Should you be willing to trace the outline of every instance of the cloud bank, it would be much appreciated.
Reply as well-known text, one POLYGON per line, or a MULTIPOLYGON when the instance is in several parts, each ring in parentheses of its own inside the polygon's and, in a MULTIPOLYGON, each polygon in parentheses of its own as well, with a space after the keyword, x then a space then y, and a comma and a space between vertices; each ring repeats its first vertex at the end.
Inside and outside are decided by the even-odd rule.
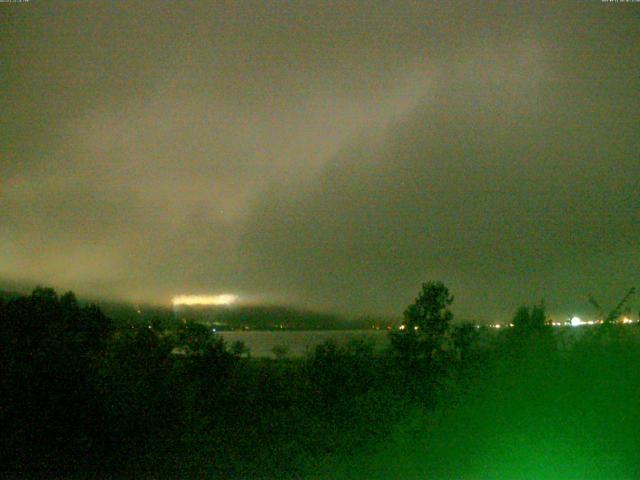
POLYGON ((443 279, 456 294, 456 312, 463 317, 484 319, 510 314, 520 302, 545 299, 553 311, 570 313, 584 305, 589 291, 610 303, 636 280, 640 265, 640 155, 637 127, 640 117, 638 6, 617 4, 443 4, 345 1, 341 2, 240 2, 236 5, 186 4, 26 4, 2 6, 5 67, 0 148, 0 279, 44 283, 110 297, 169 303, 173 295, 235 293, 269 301, 290 302, 345 312, 399 313, 426 279, 443 279))

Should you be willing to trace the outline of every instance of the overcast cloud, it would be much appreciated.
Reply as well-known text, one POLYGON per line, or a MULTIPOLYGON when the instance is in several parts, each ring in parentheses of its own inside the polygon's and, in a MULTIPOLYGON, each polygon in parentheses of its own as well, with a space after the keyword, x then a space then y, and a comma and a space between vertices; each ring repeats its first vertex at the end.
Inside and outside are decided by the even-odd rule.
POLYGON ((519 304, 545 298, 552 311, 563 314, 584 309, 590 291, 607 305, 638 281, 640 269, 640 16, 640 4, 488 2, 235 2, 33 2, 0 5, 2 57, 0 164, 0 279, 5 282, 45 283, 87 294, 141 301, 167 302, 173 294, 231 292, 266 301, 287 302, 350 313, 398 313, 414 297, 422 280, 441 279, 452 288, 459 317, 486 319, 510 314, 519 304))

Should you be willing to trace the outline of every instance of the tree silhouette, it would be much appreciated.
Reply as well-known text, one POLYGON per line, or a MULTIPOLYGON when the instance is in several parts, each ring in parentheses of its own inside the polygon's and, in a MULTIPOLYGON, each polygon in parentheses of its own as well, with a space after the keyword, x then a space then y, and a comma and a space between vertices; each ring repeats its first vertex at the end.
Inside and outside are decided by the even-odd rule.
POLYGON ((453 301, 453 297, 446 286, 441 282, 427 282, 422 284, 422 289, 414 303, 408 306, 404 313, 404 321, 398 330, 391 333, 391 340, 394 351, 408 364, 414 364, 421 361, 430 364, 436 355, 442 351, 449 325, 454 316, 449 308, 453 301))
POLYGON ((518 308, 513 318, 514 332, 521 334, 541 333, 548 330, 546 309, 543 301, 539 304, 531 307, 524 305, 518 308))
POLYGON ((464 365, 469 359, 472 346, 479 336, 478 328, 472 323, 467 322, 455 326, 452 330, 451 335, 451 340, 460 360, 464 365))
POLYGON ((95 389, 92 366, 96 358, 102 355, 104 346, 114 327, 96 306, 79 306, 74 294, 69 292, 59 297, 53 289, 37 287, 30 296, 12 299, 2 306, 0 315, 0 396, 2 403, 0 410, 0 423, 4 426, 0 450, 13 452, 9 458, 0 458, 0 463, 18 466, 29 464, 33 466, 59 464, 69 468, 71 464, 89 460, 96 452, 96 441, 100 427, 100 401, 95 389))

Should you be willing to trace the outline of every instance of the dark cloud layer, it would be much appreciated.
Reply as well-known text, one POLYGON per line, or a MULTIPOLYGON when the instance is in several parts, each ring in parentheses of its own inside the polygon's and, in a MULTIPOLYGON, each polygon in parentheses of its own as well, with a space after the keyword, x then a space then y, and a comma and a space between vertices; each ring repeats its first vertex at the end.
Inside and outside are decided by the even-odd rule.
POLYGON ((636 4, 590 2, 580 4, 483 2, 310 2, 165 3, 37 2, 1 5, 2 75, 0 159, 0 277, 6 281, 45 282, 87 293, 138 300, 167 301, 172 294, 234 292, 273 301, 287 301, 348 312, 398 313, 425 279, 442 279, 453 288, 459 315, 487 319, 510 313, 519 303, 545 298, 553 311, 565 313, 583 308, 589 291, 611 302, 638 279, 640 268, 640 153, 637 129, 640 119, 640 7, 636 4))

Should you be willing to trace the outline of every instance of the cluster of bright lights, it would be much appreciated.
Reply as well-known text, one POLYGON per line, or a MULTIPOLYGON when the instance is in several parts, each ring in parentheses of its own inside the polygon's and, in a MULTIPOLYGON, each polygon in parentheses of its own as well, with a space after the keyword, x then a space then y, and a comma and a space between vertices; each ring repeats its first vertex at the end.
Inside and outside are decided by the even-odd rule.
POLYGON ((579 317, 577 316, 573 316, 570 321, 571 326, 574 327, 580 326, 584 324, 583 320, 579 317))
MULTIPOLYGON (((406 325, 402 324, 397 328, 401 331, 403 331, 407 328, 406 325)), ((419 325, 418 327, 417 325, 413 327, 414 331, 418 331, 419 329, 419 325)))
MULTIPOLYGON (((584 320, 577 316, 573 316, 570 320, 564 322, 550 321, 545 324, 555 327, 564 327, 568 326, 575 327, 586 325, 596 325, 603 324, 604 320, 584 320)), ((513 323, 495 323, 493 324, 488 324, 487 326, 494 329, 509 328, 515 327, 513 323)), ((626 325, 629 324, 639 323, 640 320, 635 320, 628 317, 622 317, 617 323, 626 325)), ((402 324, 397 328, 401 331, 407 330, 407 325, 402 324)), ((419 326, 414 326, 414 330, 418 330, 419 326)), ((477 324, 474 327, 479 328, 482 326, 477 324)))
MULTIPOLYGON (((601 319, 595 320, 584 321, 578 317, 574 315, 568 323, 573 327, 585 325, 593 325, 602 324, 605 322, 601 319)), ((638 321, 625 316, 618 321, 612 323, 617 323, 626 325, 636 323, 638 323, 638 321)))
POLYGON ((581 317, 575 316, 573 317, 572 317, 568 323, 570 326, 575 327, 585 325, 592 325, 601 324, 604 322, 601 320, 591 320, 585 321, 580 318, 581 317))
POLYGON ((569 324, 573 327, 578 327, 581 325, 595 325, 603 323, 602 320, 583 320, 579 317, 571 317, 571 320, 569 320, 569 324))
POLYGON ((176 296, 172 299, 172 303, 174 306, 185 305, 189 306, 194 305, 211 305, 216 306, 229 305, 234 303, 238 300, 238 296, 233 294, 222 294, 218 295, 180 295, 176 296))

